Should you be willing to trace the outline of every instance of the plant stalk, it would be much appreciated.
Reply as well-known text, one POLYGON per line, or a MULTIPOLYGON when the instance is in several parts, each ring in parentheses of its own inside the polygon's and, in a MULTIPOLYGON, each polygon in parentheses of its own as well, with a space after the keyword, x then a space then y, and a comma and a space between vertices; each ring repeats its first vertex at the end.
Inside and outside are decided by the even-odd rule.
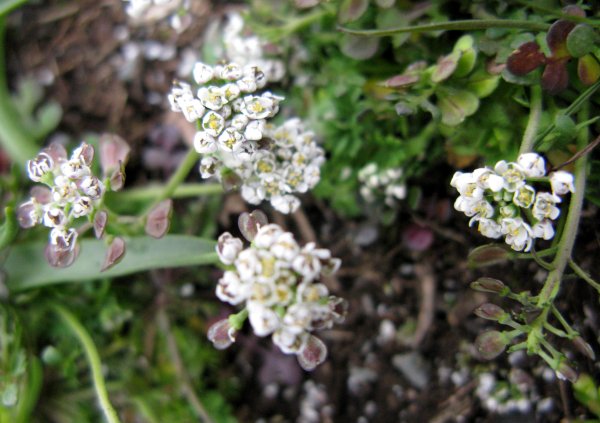
POLYGON ((76 316, 61 305, 53 304, 53 309, 62 319, 67 326, 76 336, 83 347, 91 368, 94 387, 101 408, 108 423, 120 423, 118 416, 110 402, 104 378, 101 367, 101 361, 96 347, 91 337, 81 323, 77 320, 76 316))

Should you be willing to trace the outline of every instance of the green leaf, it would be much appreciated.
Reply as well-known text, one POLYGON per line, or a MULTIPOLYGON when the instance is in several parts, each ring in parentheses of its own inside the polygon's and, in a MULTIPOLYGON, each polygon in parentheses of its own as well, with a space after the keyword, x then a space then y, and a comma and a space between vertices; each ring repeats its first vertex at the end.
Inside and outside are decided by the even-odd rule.
POLYGON ((9 207, 5 207, 5 221, 1 227, 0 225, 0 250, 1 250, 10 244, 15 237, 18 231, 18 226, 17 221, 14 210, 9 207))
POLYGON ((46 242, 37 242, 18 245, 12 248, 5 264, 5 270, 8 276, 7 286, 13 292, 60 283, 78 282, 123 276, 152 269, 202 265, 216 263, 218 259, 215 250, 215 242, 207 239, 181 235, 170 235, 158 240, 146 236, 126 238, 127 252, 122 261, 114 267, 104 272, 100 272, 105 255, 106 247, 103 241, 95 240, 82 240, 81 245, 81 252, 73 265, 65 269, 53 268, 46 261, 44 254, 46 242))
POLYGON ((465 118, 475 113, 479 106, 479 100, 476 95, 468 91, 449 89, 442 92, 438 93, 439 100, 437 105, 439 108, 442 115, 442 122, 447 125, 452 126, 456 126, 463 122, 465 118))
POLYGON ((567 36, 566 44, 569 52, 573 57, 579 58, 593 51, 595 46, 598 42, 600 37, 598 35, 592 27, 586 24, 578 24, 567 36))
POLYGON ((27 2, 27 0, 0 0, 0 17, 1 17, 7 14, 16 8, 27 2))

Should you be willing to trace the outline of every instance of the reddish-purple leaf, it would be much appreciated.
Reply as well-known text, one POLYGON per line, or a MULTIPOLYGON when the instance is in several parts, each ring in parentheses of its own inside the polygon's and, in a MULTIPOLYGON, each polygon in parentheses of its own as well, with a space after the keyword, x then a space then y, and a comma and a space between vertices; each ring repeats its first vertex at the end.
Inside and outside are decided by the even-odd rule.
POLYGON ((124 240, 120 237, 115 237, 112 241, 107 250, 105 257, 104 264, 102 265, 101 272, 105 271, 109 269, 121 261, 125 254, 126 250, 126 244, 124 240))
POLYGON ((561 60, 555 61, 553 60, 548 62, 543 72, 541 84, 543 89, 552 95, 555 95, 567 88, 569 80, 568 72, 566 66, 566 60, 561 60))
POLYGON ((567 36, 572 31, 575 26, 575 23, 571 21, 561 19, 554 22, 548 31, 546 38, 547 43, 552 53, 552 57, 556 59, 561 59, 571 57, 567 48, 567 36))
POLYGON ((546 59, 539 46, 534 40, 523 44, 508 57, 506 64, 508 70, 514 75, 521 76, 526 74, 532 71, 544 63, 545 63, 546 59))
POLYGON ((402 75, 397 75, 385 81, 385 86, 391 88, 401 88, 409 86, 414 84, 418 82, 420 78, 416 75, 400 74, 402 75))
POLYGON ((152 209, 148 215, 145 227, 146 234, 155 238, 162 238, 167 232, 169 228, 172 208, 172 201, 170 198, 159 203, 152 209))

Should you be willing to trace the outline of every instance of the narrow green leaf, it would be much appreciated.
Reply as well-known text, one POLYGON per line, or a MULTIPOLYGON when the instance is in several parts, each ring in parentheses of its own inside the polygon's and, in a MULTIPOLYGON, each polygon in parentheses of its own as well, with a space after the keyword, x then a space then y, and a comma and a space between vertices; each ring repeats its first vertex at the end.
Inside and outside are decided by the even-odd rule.
POLYGON ((4 267, 8 277, 7 285, 12 292, 22 291, 33 288, 62 283, 79 282, 127 275, 152 269, 191 266, 216 263, 218 259, 215 250, 215 242, 207 239, 181 235, 169 235, 159 240, 149 237, 138 237, 126 238, 127 252, 121 262, 113 268, 101 273, 106 247, 103 241, 93 240, 82 240, 81 245, 81 251, 74 264, 70 267, 62 269, 51 267, 46 261, 44 254, 45 242, 37 242, 18 245, 12 248, 4 267))
POLYGON ((1 250, 10 244, 15 237, 18 231, 18 226, 17 221, 14 210, 10 207, 5 207, 5 221, 0 228, 0 250, 1 250))
POLYGON ((3 16, 10 12, 14 9, 18 7, 27 2, 27 0, 0 0, 0 16, 3 16))

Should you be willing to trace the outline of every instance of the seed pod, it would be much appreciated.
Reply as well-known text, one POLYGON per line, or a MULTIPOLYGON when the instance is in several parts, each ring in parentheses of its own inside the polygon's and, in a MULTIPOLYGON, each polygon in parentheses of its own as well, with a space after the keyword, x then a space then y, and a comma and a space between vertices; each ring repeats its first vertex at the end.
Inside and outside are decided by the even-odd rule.
POLYGON ((566 380, 570 381, 572 383, 576 382, 578 378, 578 374, 577 373, 574 369, 563 361, 560 364, 556 370, 556 374, 559 379, 566 380))
POLYGON ((145 233, 157 239, 163 237, 167 232, 169 228, 172 208, 172 201, 170 198, 159 203, 152 209, 148 215, 145 227, 145 233))
POLYGON ((236 332, 231 326, 227 318, 218 321, 212 325, 209 329, 207 333, 207 338, 212 342, 214 347, 220 350, 228 348, 235 340, 235 336, 236 332))
POLYGON ((494 304, 490 303, 485 303, 480 306, 473 311, 477 316, 488 320, 497 321, 501 320, 502 318, 506 316, 506 312, 500 307, 494 304))
POLYGON ((125 254, 126 250, 126 244, 122 237, 117 237, 112 240, 106 253, 104 263, 101 269, 101 273, 109 269, 118 263, 122 260, 125 254))
POLYGON ((590 344, 584 341, 582 337, 578 336, 576 336, 572 341, 577 350, 592 360, 595 360, 595 355, 594 351, 590 345, 590 344))
POLYGON ((488 244, 476 248, 469 253, 468 260, 469 267, 473 268, 493 265, 496 264, 501 263, 511 258, 512 254, 509 250, 509 246, 494 244, 488 244))
POLYGON ((327 355, 327 347, 320 339, 313 335, 309 335, 304 345, 297 356, 298 361, 302 368, 307 371, 313 371, 319 364, 323 363, 327 355))
POLYGON ((104 235, 106 225, 108 219, 108 215, 106 211, 101 210, 95 214, 93 223, 94 233, 97 239, 101 239, 104 235))
POLYGON ((487 277, 483 277, 471 283, 470 287, 475 290, 481 292, 487 292, 497 294, 501 294, 505 293, 508 289, 502 281, 492 278, 487 277))
POLYGON ((490 360, 501 354, 505 349, 507 345, 507 340, 503 333, 498 331, 492 330, 493 331, 488 331, 481 334, 476 338, 475 343, 476 348, 481 357, 486 360, 490 360))
POLYGON ((238 226, 242 234, 248 241, 252 241, 256 235, 260 227, 268 224, 268 220, 266 216, 261 210, 255 210, 250 213, 245 212, 240 215, 238 219, 238 226))

